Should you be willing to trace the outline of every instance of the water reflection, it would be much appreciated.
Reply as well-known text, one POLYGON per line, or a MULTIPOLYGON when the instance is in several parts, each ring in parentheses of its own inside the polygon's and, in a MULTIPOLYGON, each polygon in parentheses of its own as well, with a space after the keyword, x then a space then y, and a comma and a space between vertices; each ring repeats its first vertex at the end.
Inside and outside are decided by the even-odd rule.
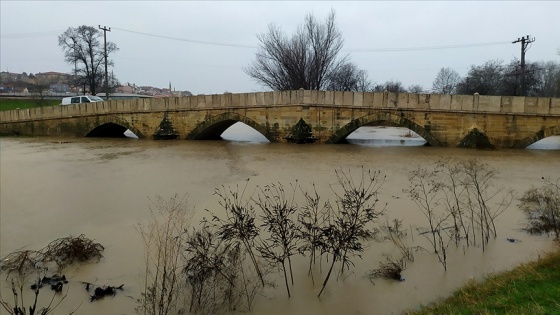
MULTIPOLYGON (((347 143, 363 146, 374 147, 403 146, 424 146, 428 142, 411 130, 404 127, 372 126, 367 126, 359 128, 347 137, 347 143)), ((269 140, 253 128, 241 122, 238 122, 230 127, 221 135, 222 139, 227 141, 257 144, 262 143, 268 143, 269 140)), ((554 135, 546 138, 532 144, 525 149, 533 150, 560 150, 560 135, 554 135)), ((127 129, 124 134, 128 138, 139 139, 132 131, 127 129)))
MULTIPOLYGON (((426 141, 416 133, 407 128, 401 127, 388 127, 381 126, 377 127, 360 127, 347 137, 347 141, 352 144, 375 147, 396 146, 422 146, 426 144, 426 141)), ((254 129, 243 123, 239 122, 230 127, 221 135, 222 139, 234 142, 259 143, 265 143, 269 142, 264 136, 254 129)))
POLYGON ((266 143, 270 141, 257 131, 251 127, 241 122, 237 122, 230 127, 221 135, 222 139, 234 142, 260 143, 266 143))
POLYGON ((404 127, 393 127, 378 126, 374 127, 361 127, 347 137, 347 141, 352 144, 377 147, 392 146, 422 146, 426 144, 426 141, 416 133, 409 129, 404 127))
POLYGON ((124 134, 127 138, 131 138, 138 139, 138 138, 131 130, 127 129, 124 133, 124 134))
POLYGON ((551 136, 543 139, 528 146, 526 149, 541 150, 560 150, 560 135, 554 135, 556 136, 551 136))

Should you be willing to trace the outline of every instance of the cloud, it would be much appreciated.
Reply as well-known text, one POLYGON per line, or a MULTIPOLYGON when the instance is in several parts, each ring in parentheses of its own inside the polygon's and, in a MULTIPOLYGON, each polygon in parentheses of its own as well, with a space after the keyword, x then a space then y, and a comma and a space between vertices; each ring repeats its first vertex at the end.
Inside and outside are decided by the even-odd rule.
POLYGON ((528 61, 558 60, 557 50, 560 46, 558 32, 552 26, 560 9, 560 2, 458 2, 454 1, 416 2, 375 1, 367 2, 312 1, 308 2, 262 1, 235 2, 157 1, 110 1, 106 2, 74 1, 45 1, 37 2, 1 1, 0 6, 0 24, 1 30, 0 63, 2 71, 34 73, 48 71, 72 72, 73 66, 65 63, 62 51, 57 43, 57 36, 69 27, 84 25, 113 27, 107 38, 121 48, 113 57, 115 62, 114 73, 121 82, 167 87, 170 81, 177 90, 188 90, 194 93, 246 92, 267 90, 250 79, 242 70, 253 58, 258 45, 257 34, 265 32, 269 23, 274 23, 290 34, 302 23, 306 14, 312 13, 319 19, 324 19, 332 8, 336 11, 338 25, 345 39, 345 50, 359 67, 368 71, 370 79, 380 83, 389 80, 401 80, 405 87, 417 83, 428 89, 440 68, 449 66, 465 76, 470 65, 478 65, 492 59, 510 60, 515 57, 519 58, 519 45, 510 44, 427 50, 418 51, 411 48, 514 41, 518 37, 529 35, 537 37, 527 54, 528 61), (251 47, 237 47, 199 43, 195 41, 229 44, 251 47), (391 48, 401 48, 401 51, 380 51, 391 48), (367 52, 351 51, 359 49, 371 50, 367 52), (158 37, 138 33, 144 33, 162 36, 158 37))

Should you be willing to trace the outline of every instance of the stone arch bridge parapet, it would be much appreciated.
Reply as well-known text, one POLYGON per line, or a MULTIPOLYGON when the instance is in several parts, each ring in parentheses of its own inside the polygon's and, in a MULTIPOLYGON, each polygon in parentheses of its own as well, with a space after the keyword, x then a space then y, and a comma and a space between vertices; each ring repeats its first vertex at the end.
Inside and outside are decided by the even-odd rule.
POLYGON ((474 95, 456 95, 314 91, 288 91, 206 95, 183 97, 123 100, 65 106, 57 106, 20 110, 0 111, 0 134, 44 135, 53 136, 85 136, 95 129, 106 131, 129 129, 141 138, 151 138, 165 114, 179 134, 179 139, 200 139, 217 138, 221 132, 237 121, 247 124, 274 142, 284 142, 292 127, 301 119, 311 126, 318 143, 338 143, 359 127, 378 124, 383 122, 406 127, 419 134, 430 144, 436 146, 455 146, 473 130, 481 131, 496 148, 522 148, 545 137, 560 133, 560 98, 508 97, 474 95))

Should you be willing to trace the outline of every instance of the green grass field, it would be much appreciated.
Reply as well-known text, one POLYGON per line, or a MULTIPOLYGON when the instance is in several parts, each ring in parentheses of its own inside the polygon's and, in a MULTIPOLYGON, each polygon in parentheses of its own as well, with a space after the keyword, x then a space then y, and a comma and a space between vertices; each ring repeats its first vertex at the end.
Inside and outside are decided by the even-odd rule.
POLYGON ((27 109, 36 107, 47 106, 52 106, 60 104, 62 100, 44 99, 34 99, 6 98, 2 97, 0 100, 0 110, 5 111, 3 110, 23 109, 27 109))
POLYGON ((410 315, 441 314, 560 314, 560 250, 536 261, 521 265, 513 270, 492 276, 480 283, 473 282, 460 289, 449 298, 439 303, 424 307, 419 311, 406 313, 410 315))

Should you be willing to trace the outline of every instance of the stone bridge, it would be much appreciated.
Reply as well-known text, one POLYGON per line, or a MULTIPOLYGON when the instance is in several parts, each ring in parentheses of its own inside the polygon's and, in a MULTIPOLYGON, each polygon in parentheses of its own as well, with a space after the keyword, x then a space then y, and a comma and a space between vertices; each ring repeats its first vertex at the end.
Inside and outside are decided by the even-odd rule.
POLYGON ((237 122, 242 122, 252 127, 272 142, 287 142, 294 127, 301 119, 311 128, 312 135, 317 143, 344 143, 346 137, 361 126, 388 125, 406 127, 417 133, 433 146, 450 146, 477 147, 482 141, 498 148, 523 148, 545 137, 560 134, 560 98, 546 98, 501 96, 424 94, 294 90, 290 91, 203 95, 185 97, 113 100, 103 102, 45 107, 21 110, 0 111, 0 134, 9 135, 83 137, 88 136, 121 136, 128 128, 140 138, 155 138, 162 125, 166 124, 171 127, 178 139, 200 140, 219 139, 222 132, 237 122))

